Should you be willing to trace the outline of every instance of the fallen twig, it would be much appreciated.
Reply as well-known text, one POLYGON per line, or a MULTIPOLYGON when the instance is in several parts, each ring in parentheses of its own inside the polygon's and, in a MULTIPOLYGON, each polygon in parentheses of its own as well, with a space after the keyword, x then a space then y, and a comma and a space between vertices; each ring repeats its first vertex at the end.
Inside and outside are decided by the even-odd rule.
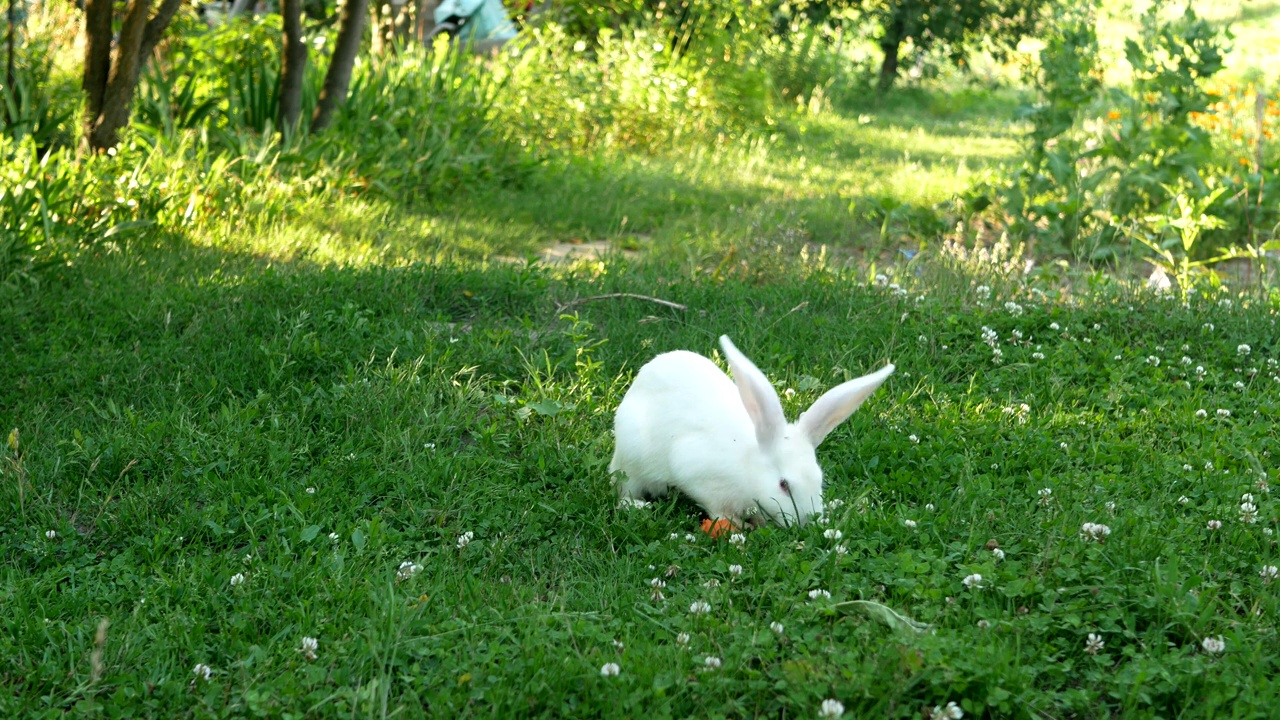
POLYGON ((574 306, 600 300, 626 298, 642 300, 654 303, 677 310, 683 311, 688 309, 687 306, 669 301, 653 297, 630 293, 613 293, 576 299, 557 306, 557 313, 562 312, 567 309, 574 306))

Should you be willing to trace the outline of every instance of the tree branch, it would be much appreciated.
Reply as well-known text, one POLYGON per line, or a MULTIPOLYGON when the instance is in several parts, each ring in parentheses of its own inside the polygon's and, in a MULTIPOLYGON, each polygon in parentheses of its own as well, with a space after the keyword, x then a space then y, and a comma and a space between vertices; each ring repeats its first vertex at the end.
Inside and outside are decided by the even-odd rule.
POLYGON ((155 15, 147 22, 142 41, 140 52, 139 69, 145 66, 183 1, 184 0, 163 0, 155 15))

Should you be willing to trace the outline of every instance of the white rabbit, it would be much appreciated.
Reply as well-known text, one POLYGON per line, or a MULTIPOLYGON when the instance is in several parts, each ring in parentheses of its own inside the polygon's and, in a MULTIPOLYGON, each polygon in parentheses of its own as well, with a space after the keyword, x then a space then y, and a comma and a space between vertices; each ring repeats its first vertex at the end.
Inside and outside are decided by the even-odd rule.
POLYGON ((609 468, 621 482, 619 489, 623 499, 640 500, 665 494, 671 488, 677 488, 698 503, 713 519, 726 519, 739 528, 745 520, 763 524, 760 514, 780 524, 803 523, 823 511, 823 475, 814 451, 830 431, 852 414, 895 370, 891 363, 875 373, 841 384, 823 395, 793 424, 787 424, 779 398, 765 375, 723 335, 719 341, 733 374, 733 382, 709 359, 686 350, 663 353, 644 365, 618 407, 615 418, 615 453, 609 468))

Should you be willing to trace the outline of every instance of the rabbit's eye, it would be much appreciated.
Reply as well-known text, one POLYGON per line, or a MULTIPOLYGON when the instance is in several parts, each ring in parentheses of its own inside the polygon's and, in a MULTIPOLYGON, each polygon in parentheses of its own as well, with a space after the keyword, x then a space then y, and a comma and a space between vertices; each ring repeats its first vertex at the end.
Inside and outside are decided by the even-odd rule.
POLYGON ((782 479, 779 484, 781 489, 784 494, 791 495, 791 487, 789 481, 786 479, 782 479))

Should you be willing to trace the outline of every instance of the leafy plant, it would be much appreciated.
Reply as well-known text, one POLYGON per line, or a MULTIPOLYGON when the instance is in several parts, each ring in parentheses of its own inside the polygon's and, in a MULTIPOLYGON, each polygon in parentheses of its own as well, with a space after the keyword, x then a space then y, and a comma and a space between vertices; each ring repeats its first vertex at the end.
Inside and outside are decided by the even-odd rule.
POLYGON ((1209 209, 1226 190, 1220 186, 1204 197, 1193 198, 1175 188, 1165 188, 1171 198, 1169 212, 1144 217, 1143 223, 1151 233, 1135 232, 1134 237, 1155 252, 1157 257, 1146 260, 1177 280, 1184 301, 1196 281, 1212 265, 1239 254, 1230 250, 1212 258, 1196 259, 1196 246, 1205 231, 1225 226, 1223 219, 1207 214, 1209 209))

